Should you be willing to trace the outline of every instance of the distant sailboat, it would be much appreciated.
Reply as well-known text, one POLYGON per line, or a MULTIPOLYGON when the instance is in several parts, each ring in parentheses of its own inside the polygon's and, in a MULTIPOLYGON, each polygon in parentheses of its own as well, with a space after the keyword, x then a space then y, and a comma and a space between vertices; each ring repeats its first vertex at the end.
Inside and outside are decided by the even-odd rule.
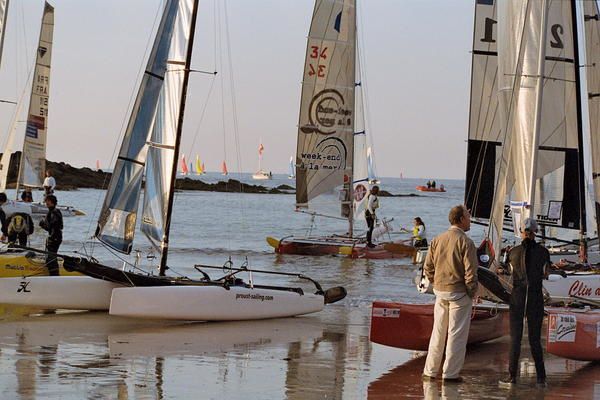
POLYGON ((202 164, 198 155, 196 156, 195 165, 196 175, 200 175, 204 174, 203 164, 202 164))
MULTIPOLYGON (((54 26, 54 7, 45 2, 36 57, 24 138, 20 160, 15 195, 17 200, 22 187, 26 191, 42 188, 46 173, 46 150, 48 126, 48 112, 52 50, 54 26)), ((41 216, 47 214, 47 207, 42 202, 28 203, 16 201, 5 204, 3 208, 7 215, 20 212, 41 216)), ((0 164, 0 191, 6 190, 10 160, 13 148, 15 130, 12 126, 0 164)), ((70 206, 60 205, 56 207, 61 210, 63 216, 72 216, 85 215, 85 213, 70 206)), ((19 113, 20 104, 16 112, 19 113)))
POLYGON ((228 175, 228 171, 227 166, 225 161, 223 161, 222 164, 221 169, 222 175, 228 175))
MULTIPOLYGON (((287 235, 280 240, 269 236, 266 241, 279 253, 311 255, 344 254, 354 257, 377 258, 397 258, 414 254, 414 247, 399 243, 383 242, 373 248, 368 247, 363 235, 354 235, 354 220, 362 217, 370 190, 367 162, 367 143, 364 107, 364 92, 356 78, 360 76, 360 57, 357 57, 355 0, 316 0, 307 43, 297 136, 296 163, 296 211, 305 212, 313 217, 318 216, 347 220, 348 228, 345 232, 337 235, 295 236, 287 235), (336 192, 341 216, 324 215, 314 209, 318 204, 313 199, 336 192)), ((382 235, 392 229, 385 221, 378 232, 382 235)))
POLYGON ((183 175, 188 175, 189 173, 189 171, 185 157, 185 155, 182 155, 181 164, 181 171, 183 175))
POLYGON ((100 170, 101 169, 100 166, 100 161, 98 160, 96 160, 96 170, 100 170))
POLYGON ((289 167, 288 178, 290 179, 294 179, 295 177, 295 168, 294 157, 292 156, 291 155, 289 163, 289 167))
POLYGON ((265 180, 272 179, 272 172, 263 170, 261 165, 262 161, 262 157, 264 150, 264 146, 261 142, 258 149, 258 151, 259 167, 257 172, 254 173, 252 177, 256 180, 265 180))

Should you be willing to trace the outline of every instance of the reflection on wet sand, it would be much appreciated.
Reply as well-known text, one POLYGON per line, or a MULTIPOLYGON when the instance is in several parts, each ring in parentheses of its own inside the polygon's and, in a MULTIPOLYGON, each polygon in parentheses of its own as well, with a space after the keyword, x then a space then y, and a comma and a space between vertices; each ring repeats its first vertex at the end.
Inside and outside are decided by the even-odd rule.
POLYGON ((368 386, 368 400, 417 398, 434 399, 476 399, 480 398, 537 399, 574 398, 589 399, 600 398, 600 365, 562 359, 546 354, 545 360, 548 377, 548 388, 544 390, 535 388, 536 379, 534 365, 527 346, 523 345, 519 382, 513 389, 503 389, 498 387, 498 380, 506 375, 508 362, 508 338, 479 345, 469 348, 462 373, 465 380, 463 384, 442 384, 441 380, 423 383, 421 377, 425 360, 424 353, 415 353, 416 357, 380 377, 368 386))

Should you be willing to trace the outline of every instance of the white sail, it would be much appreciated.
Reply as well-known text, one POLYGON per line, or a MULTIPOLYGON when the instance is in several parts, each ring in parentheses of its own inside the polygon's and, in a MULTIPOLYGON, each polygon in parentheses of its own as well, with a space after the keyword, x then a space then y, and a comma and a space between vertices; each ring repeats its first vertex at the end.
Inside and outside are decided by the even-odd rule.
POLYGON ((3 52, 4 40, 6 28, 7 15, 8 15, 9 0, 0 0, 0 60, 1 62, 3 52))
POLYGON ((156 249, 160 251, 164 246, 169 198, 172 194, 171 190, 173 171, 175 167, 175 148, 185 71, 185 64, 189 41, 189 28, 193 4, 193 0, 181 0, 168 53, 167 69, 157 108, 148 149, 146 164, 146 181, 141 223, 141 229, 156 249))
POLYGON ((41 187, 45 176, 48 109, 53 34, 54 28, 54 8, 47 2, 45 3, 33 77, 31 94, 26 126, 24 142, 20 165, 18 186, 41 187))
POLYGON ((474 27, 472 59, 470 105, 467 156, 467 167, 465 191, 465 202, 473 217, 490 219, 502 151, 503 138, 498 98, 498 72, 497 53, 498 33, 497 0, 477 0, 475 4, 474 27))
POLYGON ((305 63, 299 121, 296 161, 296 180, 297 184, 296 203, 298 207, 307 207, 310 200, 322 194, 344 186, 342 214, 348 215, 350 210, 350 198, 354 150, 354 110, 356 30, 355 0, 316 0, 308 39, 305 63))
POLYGON ((110 182, 98 222, 96 237, 102 242, 116 250, 125 253, 130 253, 134 237, 137 217, 138 206, 149 138, 153 131, 155 116, 168 65, 168 59, 171 48, 171 43, 180 2, 176 0, 167 0, 152 49, 138 92, 110 182))
POLYGON ((295 169, 294 156, 291 156, 289 162, 289 166, 288 177, 290 178, 294 178, 295 176, 295 169))
POLYGON ((507 193, 515 206, 512 211, 535 217, 545 226, 572 229, 578 229, 585 223, 582 219, 581 194, 581 125, 578 121, 576 54, 574 44, 572 2, 523 2, 515 0, 500 2, 498 32, 499 40, 498 63, 498 82, 501 116, 506 129, 503 153, 502 183, 496 191, 494 217, 495 231, 499 234, 504 212, 504 199, 507 193), (544 13, 546 13, 546 35, 544 66, 539 66, 540 46, 544 13), (539 135, 536 139, 536 115, 539 110, 539 135), (539 72, 543 72, 542 81, 538 81, 539 72), (535 199, 533 209, 530 207, 531 199, 535 199), (534 185, 530 179, 534 173, 534 185), (543 95, 538 102, 538 93, 543 95))
POLYGON ((586 66, 585 70, 587 75, 588 101, 591 143, 592 175, 594 191, 594 198, 597 232, 600 232, 600 121, 600 12, 596 1, 590 1, 588 2, 583 2, 584 24, 586 49, 586 66))

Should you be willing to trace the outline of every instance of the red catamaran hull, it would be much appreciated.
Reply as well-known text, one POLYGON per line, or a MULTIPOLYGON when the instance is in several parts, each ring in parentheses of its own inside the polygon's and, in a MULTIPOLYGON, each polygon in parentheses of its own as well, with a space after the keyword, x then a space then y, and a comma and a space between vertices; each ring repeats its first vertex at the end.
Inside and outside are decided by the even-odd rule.
POLYGON ((548 315, 547 347, 546 348, 547 352, 557 356, 576 360, 589 361, 595 361, 600 360, 600 310, 575 310, 564 308, 545 308, 548 315))
MULTIPOLYGON (((370 334, 370 340, 375 343, 393 347, 414 350, 427 351, 433 326, 433 304, 410 304, 391 302, 385 302, 373 301, 370 334)), ((472 318, 468 342, 470 344, 483 342, 499 338, 509 333, 509 317, 508 312, 491 309, 476 308, 472 318)))
POLYGON ((400 244, 394 244, 392 251, 386 249, 384 244, 380 244, 373 248, 369 248, 363 243, 358 244, 354 241, 341 239, 337 240, 332 239, 312 240, 298 239, 282 239, 275 247, 275 253, 317 256, 328 255, 346 255, 352 258, 381 259, 393 259, 413 257, 416 251, 413 247, 400 244), (400 246, 403 246, 400 250, 400 246))

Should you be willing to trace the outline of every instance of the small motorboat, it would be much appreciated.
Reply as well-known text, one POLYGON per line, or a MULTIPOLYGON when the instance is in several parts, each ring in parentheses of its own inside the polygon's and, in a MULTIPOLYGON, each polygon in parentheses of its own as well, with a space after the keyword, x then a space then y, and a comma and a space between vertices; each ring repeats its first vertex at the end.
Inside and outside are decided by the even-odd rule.
POLYGON ((545 310, 548 315, 547 332, 547 340, 546 351, 557 356, 570 359, 585 361, 595 361, 600 360, 600 348, 598 345, 600 342, 600 309, 595 309, 587 307, 582 309, 557 307, 546 307, 545 310))
MULTIPOLYGON (((388 346, 412 350, 427 351, 433 326, 433 318, 434 304, 414 304, 374 301, 372 307, 370 335, 370 341, 376 343, 388 346)), ((509 316, 507 307, 489 303, 474 306, 468 340, 469 344, 479 343, 499 338, 509 333, 509 316)))
POLYGON ((433 187, 429 187, 421 185, 420 186, 416 186, 416 190, 423 192, 446 192, 446 190, 444 186, 442 185, 438 188, 433 187))
POLYGON ((253 179, 256 180, 268 180, 272 179, 272 174, 271 172, 260 169, 259 171, 255 172, 252 176, 253 179))

